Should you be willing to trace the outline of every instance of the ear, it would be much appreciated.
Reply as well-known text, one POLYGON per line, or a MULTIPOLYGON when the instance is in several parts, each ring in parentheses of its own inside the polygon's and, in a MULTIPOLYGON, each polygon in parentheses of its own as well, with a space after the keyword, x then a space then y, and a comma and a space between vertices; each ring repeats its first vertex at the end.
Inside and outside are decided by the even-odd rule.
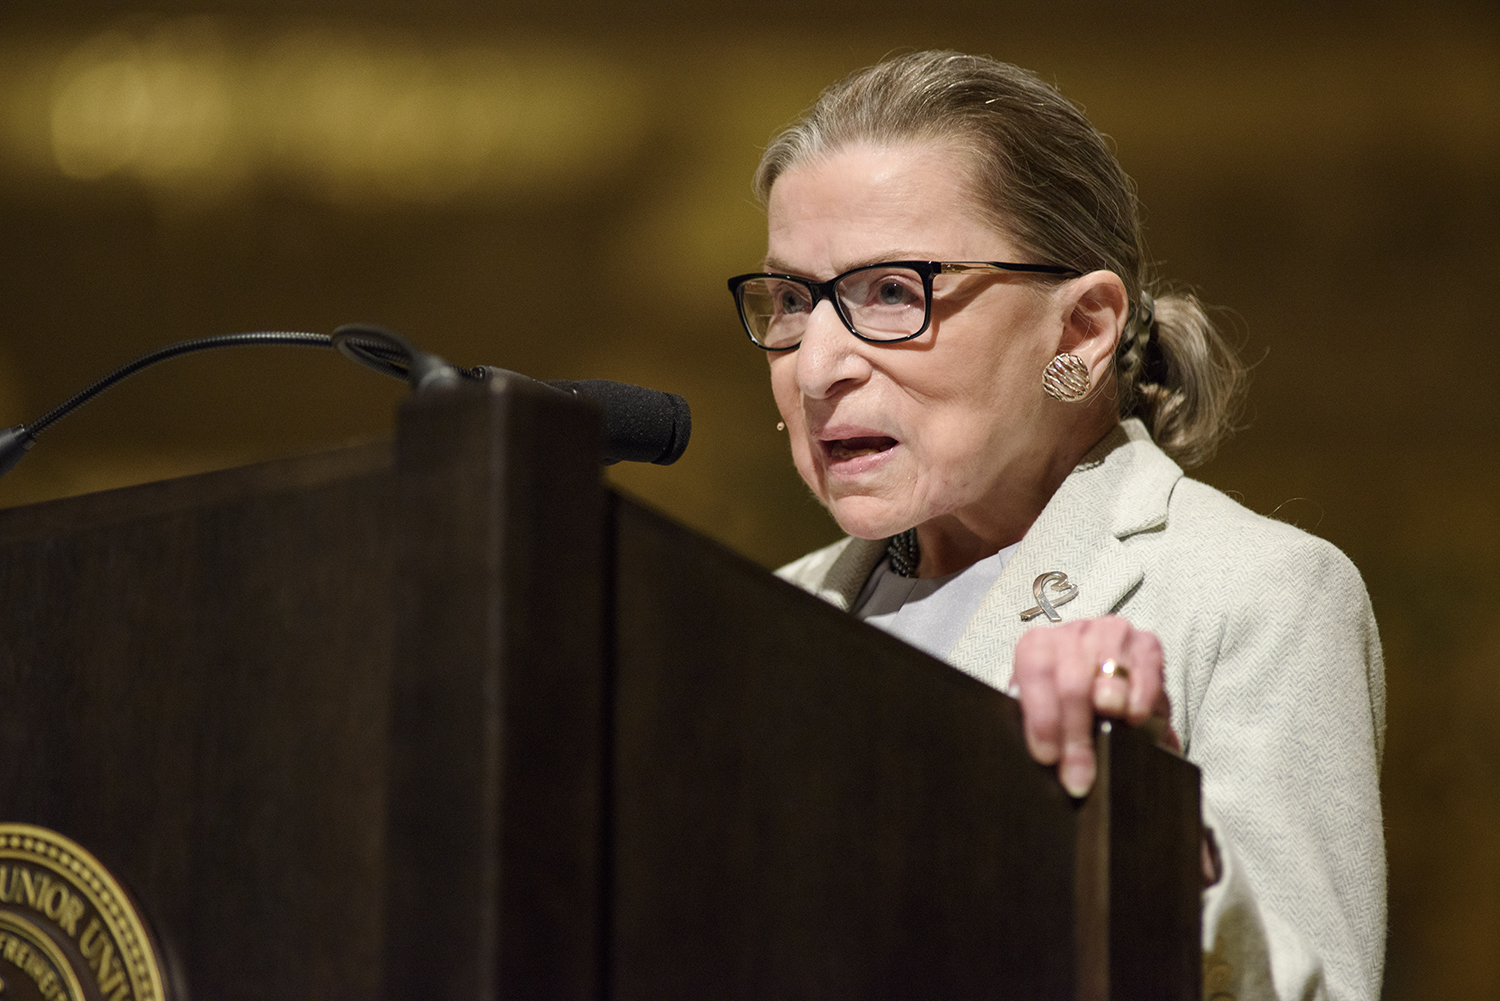
POLYGON ((1089 273, 1071 282, 1065 293, 1062 330, 1057 352, 1070 352, 1082 358, 1089 368, 1091 385, 1097 387, 1107 379, 1112 371, 1113 358, 1128 316, 1129 299, 1123 282, 1115 272, 1101 270, 1089 273))

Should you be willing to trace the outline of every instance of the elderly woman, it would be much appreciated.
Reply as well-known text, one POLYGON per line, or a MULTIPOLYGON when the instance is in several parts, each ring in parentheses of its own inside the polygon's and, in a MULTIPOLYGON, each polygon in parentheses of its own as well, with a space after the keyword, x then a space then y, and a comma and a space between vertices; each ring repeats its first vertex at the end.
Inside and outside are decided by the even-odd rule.
POLYGON ((1385 921, 1384 860, 1377 781, 1385 721, 1380 642, 1358 572, 1333 546, 1251 512, 1181 472, 1209 455, 1227 426, 1244 374, 1192 296, 1151 292, 1133 187, 1090 122, 1054 89, 1012 65, 951 53, 918 53, 889 60, 838 83, 766 150, 755 179, 770 225, 765 271, 730 280, 746 330, 768 356, 773 389, 799 474, 850 537, 783 568, 782 576, 1020 699, 1030 751, 1078 796, 1094 781, 1091 733, 1096 714, 1156 725, 1202 769, 1208 852, 1203 929, 1207 988, 1243 998, 1375 998, 1381 983, 1385 921))

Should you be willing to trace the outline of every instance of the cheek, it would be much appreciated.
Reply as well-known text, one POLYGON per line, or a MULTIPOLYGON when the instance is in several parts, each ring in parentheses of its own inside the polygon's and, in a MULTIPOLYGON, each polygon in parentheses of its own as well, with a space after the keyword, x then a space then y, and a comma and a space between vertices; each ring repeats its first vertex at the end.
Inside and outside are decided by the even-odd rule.
POLYGON ((916 465, 919 489, 937 507, 947 509, 974 501, 977 495, 992 489, 1019 452, 1025 450, 1034 430, 1035 417, 1030 411, 1029 382, 1005 371, 985 371, 982 378, 960 384, 960 376, 950 381, 951 396, 941 402, 927 404, 910 424, 907 442, 916 465))
POLYGON ((788 432, 794 441, 806 431, 806 423, 803 408, 804 400, 798 378, 797 351, 785 354, 772 356, 770 360, 771 387, 776 405, 788 432))
POLYGON ((771 395, 775 397, 775 404, 781 411, 781 416, 786 416, 787 406, 796 404, 796 351, 785 351, 781 353, 766 351, 765 361, 766 367, 771 374, 771 395))
POLYGON ((944 427, 934 426, 929 428, 930 433, 917 438, 911 450, 913 485, 917 492, 933 509, 932 514, 944 513, 971 500, 969 496, 975 482, 983 479, 982 462, 975 457, 985 453, 968 446, 978 443, 976 429, 966 422, 955 422, 944 427))
POLYGON ((783 419, 790 424, 792 415, 798 410, 798 395, 795 384, 795 373, 793 367, 788 364, 789 359, 781 356, 768 357, 771 385, 773 396, 783 419))
POLYGON ((801 406, 801 396, 796 384, 794 356, 776 356, 769 359, 773 396, 785 427, 783 432, 788 438, 794 463, 799 473, 810 488, 821 497, 818 491, 817 466, 812 457, 801 406))
MULTIPOLYGON (((813 460, 809 443, 805 434, 794 433, 791 443, 791 452, 795 467, 807 486, 821 499, 826 500, 819 475, 819 467, 813 460)), ((788 430, 793 431, 790 424, 788 430)))

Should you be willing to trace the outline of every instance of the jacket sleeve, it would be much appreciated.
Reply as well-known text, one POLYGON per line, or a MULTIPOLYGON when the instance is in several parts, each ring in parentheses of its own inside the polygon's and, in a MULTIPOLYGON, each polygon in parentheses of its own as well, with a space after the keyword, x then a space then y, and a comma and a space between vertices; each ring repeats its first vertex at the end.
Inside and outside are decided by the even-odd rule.
POLYGON ((1384 675, 1379 641, 1366 592, 1356 570, 1337 548, 1289 528, 1290 543, 1260 548, 1238 576, 1253 583, 1224 604, 1215 652, 1192 685, 1186 754, 1202 768, 1205 817, 1220 847, 1222 879, 1204 895, 1205 997, 1370 999, 1380 995, 1385 934, 1385 863, 1378 780, 1384 733, 1384 675))

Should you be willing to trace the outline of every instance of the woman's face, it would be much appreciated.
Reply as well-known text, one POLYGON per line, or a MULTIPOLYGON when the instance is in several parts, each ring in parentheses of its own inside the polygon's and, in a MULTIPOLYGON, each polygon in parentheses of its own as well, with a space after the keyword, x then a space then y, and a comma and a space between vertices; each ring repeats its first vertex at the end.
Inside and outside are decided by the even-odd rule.
MULTIPOLYGON (((929 329, 915 340, 885 345, 867 343, 851 335, 826 299, 817 305, 798 349, 769 356, 773 388, 800 475, 848 534, 877 539, 945 517, 980 536, 1005 535, 1006 508, 1044 482, 1057 441, 1057 404, 1046 399, 1040 386, 1043 367, 1056 354, 1063 331, 1062 298, 1051 287, 1018 276, 937 276, 929 329)), ((983 219, 948 149, 914 145, 889 147, 860 145, 789 171, 775 181, 769 197, 767 270, 825 280, 859 265, 893 260, 1026 261, 1011 240, 983 219)))

